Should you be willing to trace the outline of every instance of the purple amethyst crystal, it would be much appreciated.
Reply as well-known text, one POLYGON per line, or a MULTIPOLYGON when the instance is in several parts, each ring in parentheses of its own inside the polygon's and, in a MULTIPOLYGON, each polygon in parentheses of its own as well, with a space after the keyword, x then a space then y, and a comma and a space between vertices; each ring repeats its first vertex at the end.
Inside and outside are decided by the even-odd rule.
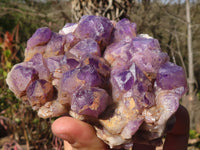
POLYGON ((103 83, 102 82, 101 77, 95 69, 95 68, 90 65, 86 65, 79 68, 77 68, 73 70, 68 71, 64 73, 63 74, 60 80, 59 89, 60 87, 59 96, 59 101, 62 103, 70 103, 72 96, 72 94, 76 92, 77 90, 83 86, 92 87, 96 87, 100 86, 100 88, 103 83))
POLYGON ((81 40, 79 38, 75 37, 73 33, 70 33, 66 35, 65 35, 64 39, 65 37, 64 51, 67 52, 75 45, 81 40))
POLYGON ((94 39, 100 46, 100 47, 104 47, 108 45, 111 37, 111 33, 113 29, 113 26, 110 20, 106 18, 99 16, 85 16, 81 18, 80 22, 79 22, 77 27, 74 32, 75 36, 76 36, 81 39, 90 38, 94 39))
POLYGON ((80 68, 77 74, 77 78, 80 80, 84 81, 85 85, 91 86, 92 87, 96 86, 100 86, 102 82, 101 81, 101 77, 98 73, 96 69, 91 65, 87 65, 80 67, 80 68))
POLYGON ((97 70, 99 74, 106 78, 108 78, 110 74, 110 68, 109 64, 105 61, 106 60, 102 58, 94 55, 88 55, 82 59, 82 65, 90 65, 97 70))
POLYGON ((134 78, 132 73, 128 70, 124 70, 126 71, 121 72, 116 75, 113 75, 113 81, 114 79, 113 83, 115 80, 116 86, 122 91, 126 91, 130 90, 133 86, 134 82, 134 78))
POLYGON ((61 35, 56 33, 52 33, 52 36, 50 40, 47 44, 47 47, 45 51, 45 57, 48 57, 54 55, 52 56, 60 55, 64 54, 64 46, 66 39, 65 40, 65 35, 61 35))
POLYGON ((160 45, 157 39, 152 39, 154 38, 147 36, 149 35, 143 34, 142 34, 137 37, 133 39, 133 46, 136 51, 140 51, 151 50, 160 50, 160 45))
POLYGON ((59 34, 66 35, 66 34, 74 32, 75 28, 76 30, 77 24, 75 23, 67 23, 59 32, 59 34))
POLYGON ((22 62, 24 63, 22 63, 15 65, 11 71, 8 75, 6 80, 8 84, 10 89, 14 92, 16 96, 20 98, 21 97, 25 95, 26 91, 26 90, 29 84, 38 78, 38 72, 33 68, 28 67, 27 68, 26 63, 22 62))
POLYGON ((150 73, 155 73, 155 75, 158 71, 161 65, 165 63, 168 59, 168 55, 166 53, 158 51, 153 51, 147 50, 143 52, 137 52, 133 55, 132 60, 132 61, 136 63, 136 64, 143 72, 150 73))
POLYGON ((163 64, 160 68, 158 72, 158 74, 156 80, 158 87, 159 87, 164 90, 170 90, 175 89, 179 87, 186 87, 187 84, 185 78, 186 78, 185 75, 183 68, 174 64, 170 62, 166 62, 168 63, 163 64))
POLYGON ((134 37, 136 36, 136 24, 129 21, 129 20, 125 18, 123 19, 118 22, 117 23, 114 29, 115 29, 114 32, 114 40, 115 42, 124 40, 126 41, 130 40, 134 37))
POLYGON ((99 46, 96 41, 95 41, 92 39, 88 39, 90 38, 82 40, 81 41, 77 43, 74 47, 73 47, 68 51, 77 57, 80 58, 84 56, 84 55, 88 55, 89 54, 94 55, 101 56, 101 54, 99 46))
POLYGON ((39 53, 36 54, 32 57, 30 61, 26 62, 28 65, 29 66, 32 68, 35 68, 33 69, 37 70, 38 74, 39 74, 39 78, 41 79, 48 80, 46 81, 50 80, 50 74, 46 64, 45 63, 43 56, 39 53))
POLYGON ((44 105, 47 101, 51 101, 52 100, 54 95, 53 96, 54 89, 51 83, 48 82, 42 79, 38 80, 37 80, 31 83, 28 87, 26 91, 26 92, 28 99, 28 100, 30 104, 34 109, 38 109, 40 106, 44 105))
POLYGON ((50 40, 52 33, 50 29, 46 27, 42 27, 42 28, 37 29, 35 33, 33 35, 27 42, 27 48, 28 50, 34 48, 35 46, 44 45, 50 40))
POLYGON ((55 72, 58 71, 64 72, 67 71, 75 69, 79 64, 80 63, 76 60, 72 58, 67 58, 67 56, 65 55, 58 55, 60 56, 55 56, 47 58, 46 61, 47 66, 51 74, 54 75, 55 72))
POLYGON ((101 89, 96 87, 86 88, 88 87, 83 87, 74 93, 71 104, 71 109, 75 112, 81 115, 86 115, 91 116, 97 118, 106 108, 108 104, 109 99, 109 95, 107 93, 104 89, 101 89))
POLYGON ((67 23, 58 33, 52 32, 48 27, 39 28, 27 42, 27 47, 25 51, 25 59, 22 63, 15 65, 9 73, 6 80, 9 87, 17 97, 22 99, 25 103, 30 105, 34 110, 38 111, 38 115, 43 118, 47 118, 64 115, 69 115, 75 118, 91 123, 96 130, 97 136, 110 146, 110 148, 123 148, 127 149, 133 146, 137 141, 160 144, 164 135, 169 122, 173 117, 179 106, 179 100, 183 94, 187 92, 187 86, 185 72, 182 68, 170 62, 167 53, 161 51, 159 41, 145 34, 137 34, 136 29, 136 24, 127 19, 123 19, 117 22, 112 21, 104 17, 87 15, 82 17, 78 23, 67 23))
POLYGON ((26 48, 25 53, 25 61, 29 61, 35 54, 40 53, 42 56, 44 54, 46 49, 46 45, 41 45, 43 46, 37 46, 30 50, 27 50, 26 48))
POLYGON ((109 45, 106 49, 104 53, 104 57, 109 63, 113 65, 115 61, 123 61, 126 65, 131 58, 132 58, 131 55, 130 51, 134 51, 132 47, 132 43, 130 41, 126 42, 128 41, 118 41, 120 42, 113 43, 109 45))

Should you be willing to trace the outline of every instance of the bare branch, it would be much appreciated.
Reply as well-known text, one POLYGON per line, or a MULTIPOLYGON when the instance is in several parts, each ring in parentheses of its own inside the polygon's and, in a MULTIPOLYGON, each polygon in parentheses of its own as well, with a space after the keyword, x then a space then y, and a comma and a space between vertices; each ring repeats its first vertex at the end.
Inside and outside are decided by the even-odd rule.
POLYGON ((187 77, 187 73, 185 64, 183 58, 180 48, 180 41, 177 34, 176 35, 176 31, 174 35, 176 40, 177 45, 178 55, 181 61, 181 63, 184 69, 184 70, 187 77))
POLYGON ((172 57, 173 63, 178 64, 176 63, 175 54, 174 56, 175 51, 170 45, 166 45, 170 50, 172 57))
MULTIPOLYGON (((165 31, 166 31, 174 36, 176 40, 177 51, 174 51, 174 53, 175 53, 179 56, 180 60, 185 72, 186 76, 187 76, 186 66, 185 65, 181 51, 180 46, 180 41, 177 33, 176 30, 172 32, 171 32, 166 29, 165 31)), ((170 49, 172 48, 168 46, 170 49)))
POLYGON ((161 7, 159 3, 156 3, 160 8, 162 10, 170 17, 176 20, 185 24, 187 24, 187 21, 182 18, 179 17, 171 13, 165 8, 162 6, 161 7))
POLYGON ((113 0, 108 0, 109 3, 108 6, 103 13, 103 16, 105 16, 106 12, 111 8, 113 4, 113 0))

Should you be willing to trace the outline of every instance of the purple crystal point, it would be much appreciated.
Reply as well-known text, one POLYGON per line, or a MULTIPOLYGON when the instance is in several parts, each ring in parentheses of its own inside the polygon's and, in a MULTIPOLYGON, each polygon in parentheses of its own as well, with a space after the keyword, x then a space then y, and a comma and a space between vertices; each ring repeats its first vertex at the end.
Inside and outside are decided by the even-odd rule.
POLYGON ((64 35, 65 41, 64 47, 64 51, 67 52, 81 40, 79 39, 78 38, 73 35, 75 34, 70 33, 66 35, 64 35))
POLYGON ((47 66, 50 72, 53 74, 57 71, 64 72, 75 69, 79 64, 80 63, 76 60, 72 58, 70 58, 68 59, 66 55, 58 55, 60 56, 55 56, 47 58, 46 61, 47 66))
POLYGON ((73 23, 69 23, 65 24, 65 25, 59 32, 59 34, 66 35, 66 34, 74 32, 74 31, 78 25, 79 24, 73 23))
POLYGON ((153 86, 154 82, 149 80, 146 76, 137 66, 138 65, 132 64, 130 70, 135 73, 136 78, 135 85, 132 92, 133 92, 133 98, 134 96, 136 100, 137 99, 138 104, 143 110, 143 107, 148 108, 153 107, 151 106, 155 105, 155 96, 153 86))
POLYGON ((27 65, 34 68, 39 74, 39 78, 41 79, 48 80, 46 81, 50 80, 50 74, 48 69, 46 65, 42 55, 40 53, 36 53, 38 54, 35 54, 33 58, 29 61, 28 60, 27 65))
POLYGON ((108 78, 110 75, 110 67, 108 63, 102 58, 97 56, 91 55, 87 55, 87 56, 83 58, 82 63, 83 67, 85 65, 89 65, 93 67, 94 69, 98 71, 99 74, 106 78, 108 78))
POLYGON ((60 69, 63 61, 64 64, 65 60, 67 63, 66 57, 62 56, 64 55, 58 55, 60 56, 56 56, 50 57, 45 60, 48 68, 51 73, 55 72, 56 69, 60 69))
POLYGON ((76 59, 70 58, 68 59, 67 60, 67 64, 70 68, 70 70, 77 68, 77 67, 79 64, 79 63, 76 59))
POLYGON ((90 116, 97 117, 104 111, 107 106, 109 98, 109 97, 106 91, 102 89, 94 87, 88 89, 83 87, 84 88, 79 89, 73 96, 71 104, 71 109, 79 114, 84 115, 90 116))
POLYGON ((90 54, 90 55, 94 55, 101 56, 101 54, 99 46, 93 39, 88 38, 88 39, 81 40, 80 42, 79 42, 73 47, 68 51, 77 57, 80 58, 81 58, 85 55, 90 54))
POLYGON ((78 75, 77 73, 77 78, 85 82, 86 85, 94 87, 95 86, 101 86, 102 82, 101 78, 96 69, 91 65, 84 65, 86 66, 82 66, 79 70, 78 75))
POLYGON ((39 109, 39 107, 43 105, 48 101, 52 100, 54 95, 54 90, 52 84, 44 80, 37 80, 33 82, 28 86, 26 94, 27 94, 28 100, 31 106, 35 109, 39 109))
POLYGON ((157 107, 164 108, 160 110, 160 117, 158 121, 158 125, 165 124, 171 115, 175 113, 179 106, 179 100, 180 96, 179 96, 175 93, 172 92, 174 91, 161 91, 156 94, 157 107))
POLYGON ((36 30, 36 31, 28 41, 27 44, 27 48, 28 50, 34 48, 35 46, 44 45, 50 40, 52 33, 50 29, 46 27, 43 27, 36 30))
POLYGON ((118 22, 117 23, 114 29, 114 40, 115 42, 120 41, 124 41, 122 40, 128 41, 135 37, 136 37, 136 25, 135 23, 131 23, 128 19, 125 18, 123 19, 118 22))
POLYGON ((99 45, 100 43, 100 47, 104 47, 109 44, 111 34, 113 27, 113 26, 109 19, 99 16, 86 16, 82 17, 77 27, 74 32, 75 36, 81 39, 90 38, 94 39, 99 45))
POLYGON ((133 39, 133 43, 132 43, 135 50, 138 51, 153 50, 160 50, 160 45, 158 40, 148 36, 149 35, 145 35, 143 34, 133 39))
POLYGON ((131 55, 129 51, 133 50, 132 49, 132 44, 129 40, 128 42, 124 41, 119 41, 121 42, 114 43, 108 46, 105 51, 104 54, 104 58, 111 64, 115 63, 113 62, 120 59, 121 60, 125 62, 125 64, 131 59, 131 55))
POLYGON ((66 40, 65 35, 60 35, 56 33, 53 33, 51 38, 47 45, 47 47, 45 53, 45 57, 49 57, 59 55, 64 54, 64 45, 66 40))
POLYGON ((78 71, 79 70, 73 69, 75 70, 66 71, 68 72, 63 73, 58 85, 58 87, 60 90, 58 92, 59 96, 58 94, 58 99, 61 104, 65 104, 70 103, 72 94, 84 84, 84 81, 78 79, 76 75, 77 75, 78 71))
POLYGON ((158 87, 159 87, 164 90, 169 90, 174 89, 179 87, 183 87, 186 88, 187 86, 186 78, 185 73, 182 67, 181 67, 169 62, 168 62, 164 64, 163 64, 159 70, 156 80, 158 87))
POLYGON ((14 92, 17 97, 21 97, 25 95, 26 95, 26 90, 29 84, 38 78, 38 72, 34 69, 26 66, 26 63, 23 62, 23 63, 18 64, 13 67, 11 71, 12 72, 9 72, 6 80, 9 85, 9 88, 14 92))
POLYGON ((132 58, 132 61, 135 62, 138 67, 144 72, 148 73, 152 73, 156 74, 158 71, 161 65, 165 63, 168 59, 168 55, 166 53, 158 51, 154 51, 146 50, 147 51, 137 52, 136 52, 132 58))
MULTIPOLYGON (((115 75, 113 73, 112 77, 113 75, 113 81, 112 79, 113 83, 112 81, 113 85, 114 83, 113 84, 114 81, 118 87, 121 91, 126 91, 130 90, 133 86, 134 82, 134 78, 132 74, 129 70, 124 70, 126 71, 120 72, 119 73, 115 75)), ((115 85, 114 87, 116 87, 115 85)))

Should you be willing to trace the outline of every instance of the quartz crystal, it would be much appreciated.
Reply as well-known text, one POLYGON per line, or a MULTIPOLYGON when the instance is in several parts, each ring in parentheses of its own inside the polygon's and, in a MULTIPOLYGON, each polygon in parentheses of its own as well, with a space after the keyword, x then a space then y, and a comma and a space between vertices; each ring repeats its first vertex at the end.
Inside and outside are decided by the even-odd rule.
POLYGON ((38 111, 38 115, 43 118, 57 117, 64 115, 69 115, 77 119, 83 120, 93 125, 96 130, 97 136, 112 148, 123 148, 127 149, 132 146, 135 142, 145 142, 159 145, 167 127, 179 106, 179 100, 187 90, 187 86, 185 74, 183 68, 174 64, 169 61, 169 56, 161 50, 158 40, 151 37, 145 34, 138 34, 136 31, 136 24, 126 19, 116 22, 100 16, 94 16, 88 15, 82 17, 78 23, 68 23, 57 33, 52 31, 46 27, 39 28, 28 41, 25 51, 25 57, 24 62, 15 65, 9 73, 6 80, 9 87, 17 97, 22 99, 25 103, 30 105, 34 110, 38 111))

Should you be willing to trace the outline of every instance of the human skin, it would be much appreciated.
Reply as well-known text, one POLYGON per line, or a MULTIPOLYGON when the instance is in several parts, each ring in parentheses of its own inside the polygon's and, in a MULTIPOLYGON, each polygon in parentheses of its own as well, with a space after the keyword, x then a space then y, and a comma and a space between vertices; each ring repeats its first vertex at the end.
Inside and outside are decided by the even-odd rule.
MULTIPOLYGON (((64 149, 67 150, 109 150, 108 146, 96 136, 96 132, 92 126, 86 123, 76 119, 69 117, 61 117, 56 120, 52 125, 52 131, 54 135, 64 140, 64 149)), ((189 135, 189 116, 188 112, 184 107, 180 105, 179 108, 175 114, 176 120, 176 121, 172 129, 173 130, 168 131, 166 137, 163 148, 163 150, 187 150, 187 146, 189 135)), ((133 150, 154 150, 157 148, 156 147, 148 145, 134 143, 133 150)))

